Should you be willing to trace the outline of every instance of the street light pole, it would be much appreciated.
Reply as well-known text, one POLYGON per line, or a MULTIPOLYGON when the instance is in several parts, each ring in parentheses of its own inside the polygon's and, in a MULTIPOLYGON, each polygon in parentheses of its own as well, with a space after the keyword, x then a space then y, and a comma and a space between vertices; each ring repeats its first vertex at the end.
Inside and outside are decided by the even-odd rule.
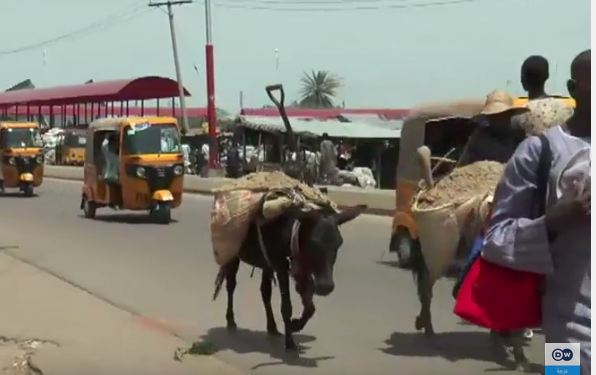
POLYGON ((212 38, 211 7, 211 0, 205 0, 206 36, 206 44, 205 48, 206 56, 207 92, 208 101, 207 105, 207 109, 210 139, 211 139, 209 164, 209 168, 212 169, 219 167, 218 148, 216 133, 217 119, 215 101, 214 53, 213 49, 212 38))
POLYGON ((160 7, 165 5, 167 6, 170 29, 175 67, 178 85, 179 97, 182 114, 182 125, 183 134, 187 134, 189 130, 189 125, 186 107, 185 96, 182 75, 179 62, 177 44, 177 40, 175 32, 174 17, 172 9, 172 5, 179 5, 192 3, 194 0, 177 0, 175 1, 171 1, 156 3, 150 3, 149 7, 160 7))

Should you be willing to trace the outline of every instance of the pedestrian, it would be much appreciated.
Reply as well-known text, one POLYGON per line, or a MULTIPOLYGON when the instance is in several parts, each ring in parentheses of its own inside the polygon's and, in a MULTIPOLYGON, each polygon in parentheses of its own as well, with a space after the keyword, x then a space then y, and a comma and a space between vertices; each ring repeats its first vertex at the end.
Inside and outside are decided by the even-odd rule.
POLYGON ((321 170, 320 176, 324 183, 333 183, 336 174, 337 156, 337 152, 336 148, 334 144, 329 137, 328 133, 323 133, 322 140, 320 144, 321 160, 320 166, 321 170))
POLYGON ((542 56, 535 55, 529 57, 523 62, 521 70, 521 82, 524 89, 528 94, 528 99, 531 100, 547 98, 550 96, 545 93, 545 84, 549 77, 549 64, 547 59, 542 56))
POLYGON ((200 171, 199 173, 201 177, 207 177, 208 173, 210 154, 210 148, 208 144, 204 143, 201 147, 201 166, 200 171))
POLYGON ((483 257, 493 263, 516 270, 546 275, 542 297, 542 326, 548 343, 580 343, 581 375, 590 374, 591 362, 591 281, 590 227, 591 205, 589 162, 589 153, 591 141, 591 51, 587 50, 578 55, 571 64, 571 78, 568 82, 569 92, 576 102, 576 108, 572 117, 564 124, 550 129, 544 134, 552 152, 544 214, 536 218, 535 207, 541 203, 537 201, 537 173, 540 162, 542 141, 537 137, 530 137, 521 144, 507 165, 502 178, 495 192, 494 209, 484 241, 483 257), (585 166, 588 157, 588 169, 583 171, 584 181, 575 180, 570 184, 568 180, 577 176, 577 167, 585 166), (569 186, 574 187, 573 194, 569 195, 569 186))
POLYGON ((495 90, 487 96, 485 106, 478 117, 474 121, 479 125, 473 132, 469 139, 458 164, 462 166, 470 164, 475 162, 488 160, 502 163, 506 163, 514 152, 517 147, 525 137, 523 130, 512 126, 512 117, 519 113, 527 111, 527 109, 514 106, 513 98, 508 94, 502 91, 495 90))
POLYGON ((528 102, 526 105, 529 111, 523 114, 514 117, 513 122, 514 126, 525 129, 527 135, 537 135, 552 127, 565 122, 573 115, 573 109, 564 100, 558 97, 552 97, 545 92, 545 84, 549 77, 549 65, 547 59, 541 56, 530 56, 523 62, 521 70, 521 82, 524 89, 528 95, 528 102))
POLYGON ((231 143, 227 151, 227 162, 226 169, 227 177, 232 178, 237 178, 241 177, 242 173, 241 174, 242 164, 240 154, 239 145, 235 142, 231 143))

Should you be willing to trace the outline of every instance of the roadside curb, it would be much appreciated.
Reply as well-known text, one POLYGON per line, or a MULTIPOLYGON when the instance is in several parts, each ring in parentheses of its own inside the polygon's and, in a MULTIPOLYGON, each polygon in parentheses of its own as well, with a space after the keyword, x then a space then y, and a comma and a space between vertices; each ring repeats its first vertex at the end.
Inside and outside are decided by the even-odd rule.
MULTIPOLYGON (((395 203, 395 192, 392 190, 366 190, 355 188, 347 188, 343 187, 327 186, 329 197, 341 208, 351 207, 362 204, 367 206, 366 214, 382 216, 393 216, 395 203)), ((195 176, 185 176, 184 189, 185 193, 204 195, 214 195, 212 189, 216 188, 228 180, 227 178, 202 178, 195 176)), ((83 181, 83 168, 77 167, 55 166, 44 166, 44 177, 64 180, 77 181, 83 181)))

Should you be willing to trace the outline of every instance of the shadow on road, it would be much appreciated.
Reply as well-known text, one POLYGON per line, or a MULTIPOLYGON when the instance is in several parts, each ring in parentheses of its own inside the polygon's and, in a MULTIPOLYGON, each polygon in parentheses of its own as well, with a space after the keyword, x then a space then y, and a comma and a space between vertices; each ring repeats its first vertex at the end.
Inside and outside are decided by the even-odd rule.
MULTIPOLYGON (((434 338, 429 339, 420 333, 405 333, 395 332, 385 342, 388 347, 380 349, 384 353, 396 356, 419 357, 440 357, 452 362, 463 360, 475 360, 483 362, 493 363, 502 367, 493 369, 487 369, 486 372, 509 370, 515 370, 515 365, 503 347, 493 345, 487 332, 456 332, 436 333, 434 338)), ((542 374, 542 366, 538 364, 531 364, 529 370, 525 373, 542 374)))
POLYGON ((207 334, 201 337, 200 341, 210 343, 214 345, 217 351, 221 351, 230 350, 236 353, 241 354, 259 353, 269 355, 276 361, 260 363, 252 367, 253 370, 264 367, 283 365, 311 368, 318 368, 318 362, 335 358, 334 356, 314 357, 306 357, 302 355, 309 347, 303 345, 316 339, 312 336, 298 334, 294 336, 295 341, 299 348, 299 353, 289 353, 285 351, 285 348, 283 336, 273 337, 262 331, 255 331, 244 329, 238 329, 234 331, 229 331, 226 327, 211 328, 207 334))
MULTIPOLYGON (((130 224, 137 225, 142 224, 159 225, 154 221, 156 220, 145 213, 143 214, 120 214, 116 213, 112 214, 97 215, 94 219, 95 220, 107 223, 130 224)), ((170 220, 170 224, 178 223, 178 221, 174 219, 170 220)), ((82 215, 78 215, 82 218, 85 217, 82 215)))
POLYGON ((26 199, 37 198, 40 196, 36 193, 35 193, 31 196, 28 197, 26 196, 21 192, 14 191, 16 192, 10 192, 0 193, 0 198, 11 198, 26 199))

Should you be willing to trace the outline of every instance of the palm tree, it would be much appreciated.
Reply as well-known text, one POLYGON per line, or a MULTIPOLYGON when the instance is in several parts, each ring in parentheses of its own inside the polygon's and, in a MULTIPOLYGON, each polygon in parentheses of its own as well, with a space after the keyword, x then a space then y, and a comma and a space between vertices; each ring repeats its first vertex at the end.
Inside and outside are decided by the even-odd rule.
POLYGON ((309 74, 305 72, 301 79, 302 87, 300 94, 301 95, 300 106, 312 108, 330 108, 334 107, 333 100, 337 94, 337 90, 341 87, 341 79, 327 71, 321 70, 317 71, 313 71, 309 74))

